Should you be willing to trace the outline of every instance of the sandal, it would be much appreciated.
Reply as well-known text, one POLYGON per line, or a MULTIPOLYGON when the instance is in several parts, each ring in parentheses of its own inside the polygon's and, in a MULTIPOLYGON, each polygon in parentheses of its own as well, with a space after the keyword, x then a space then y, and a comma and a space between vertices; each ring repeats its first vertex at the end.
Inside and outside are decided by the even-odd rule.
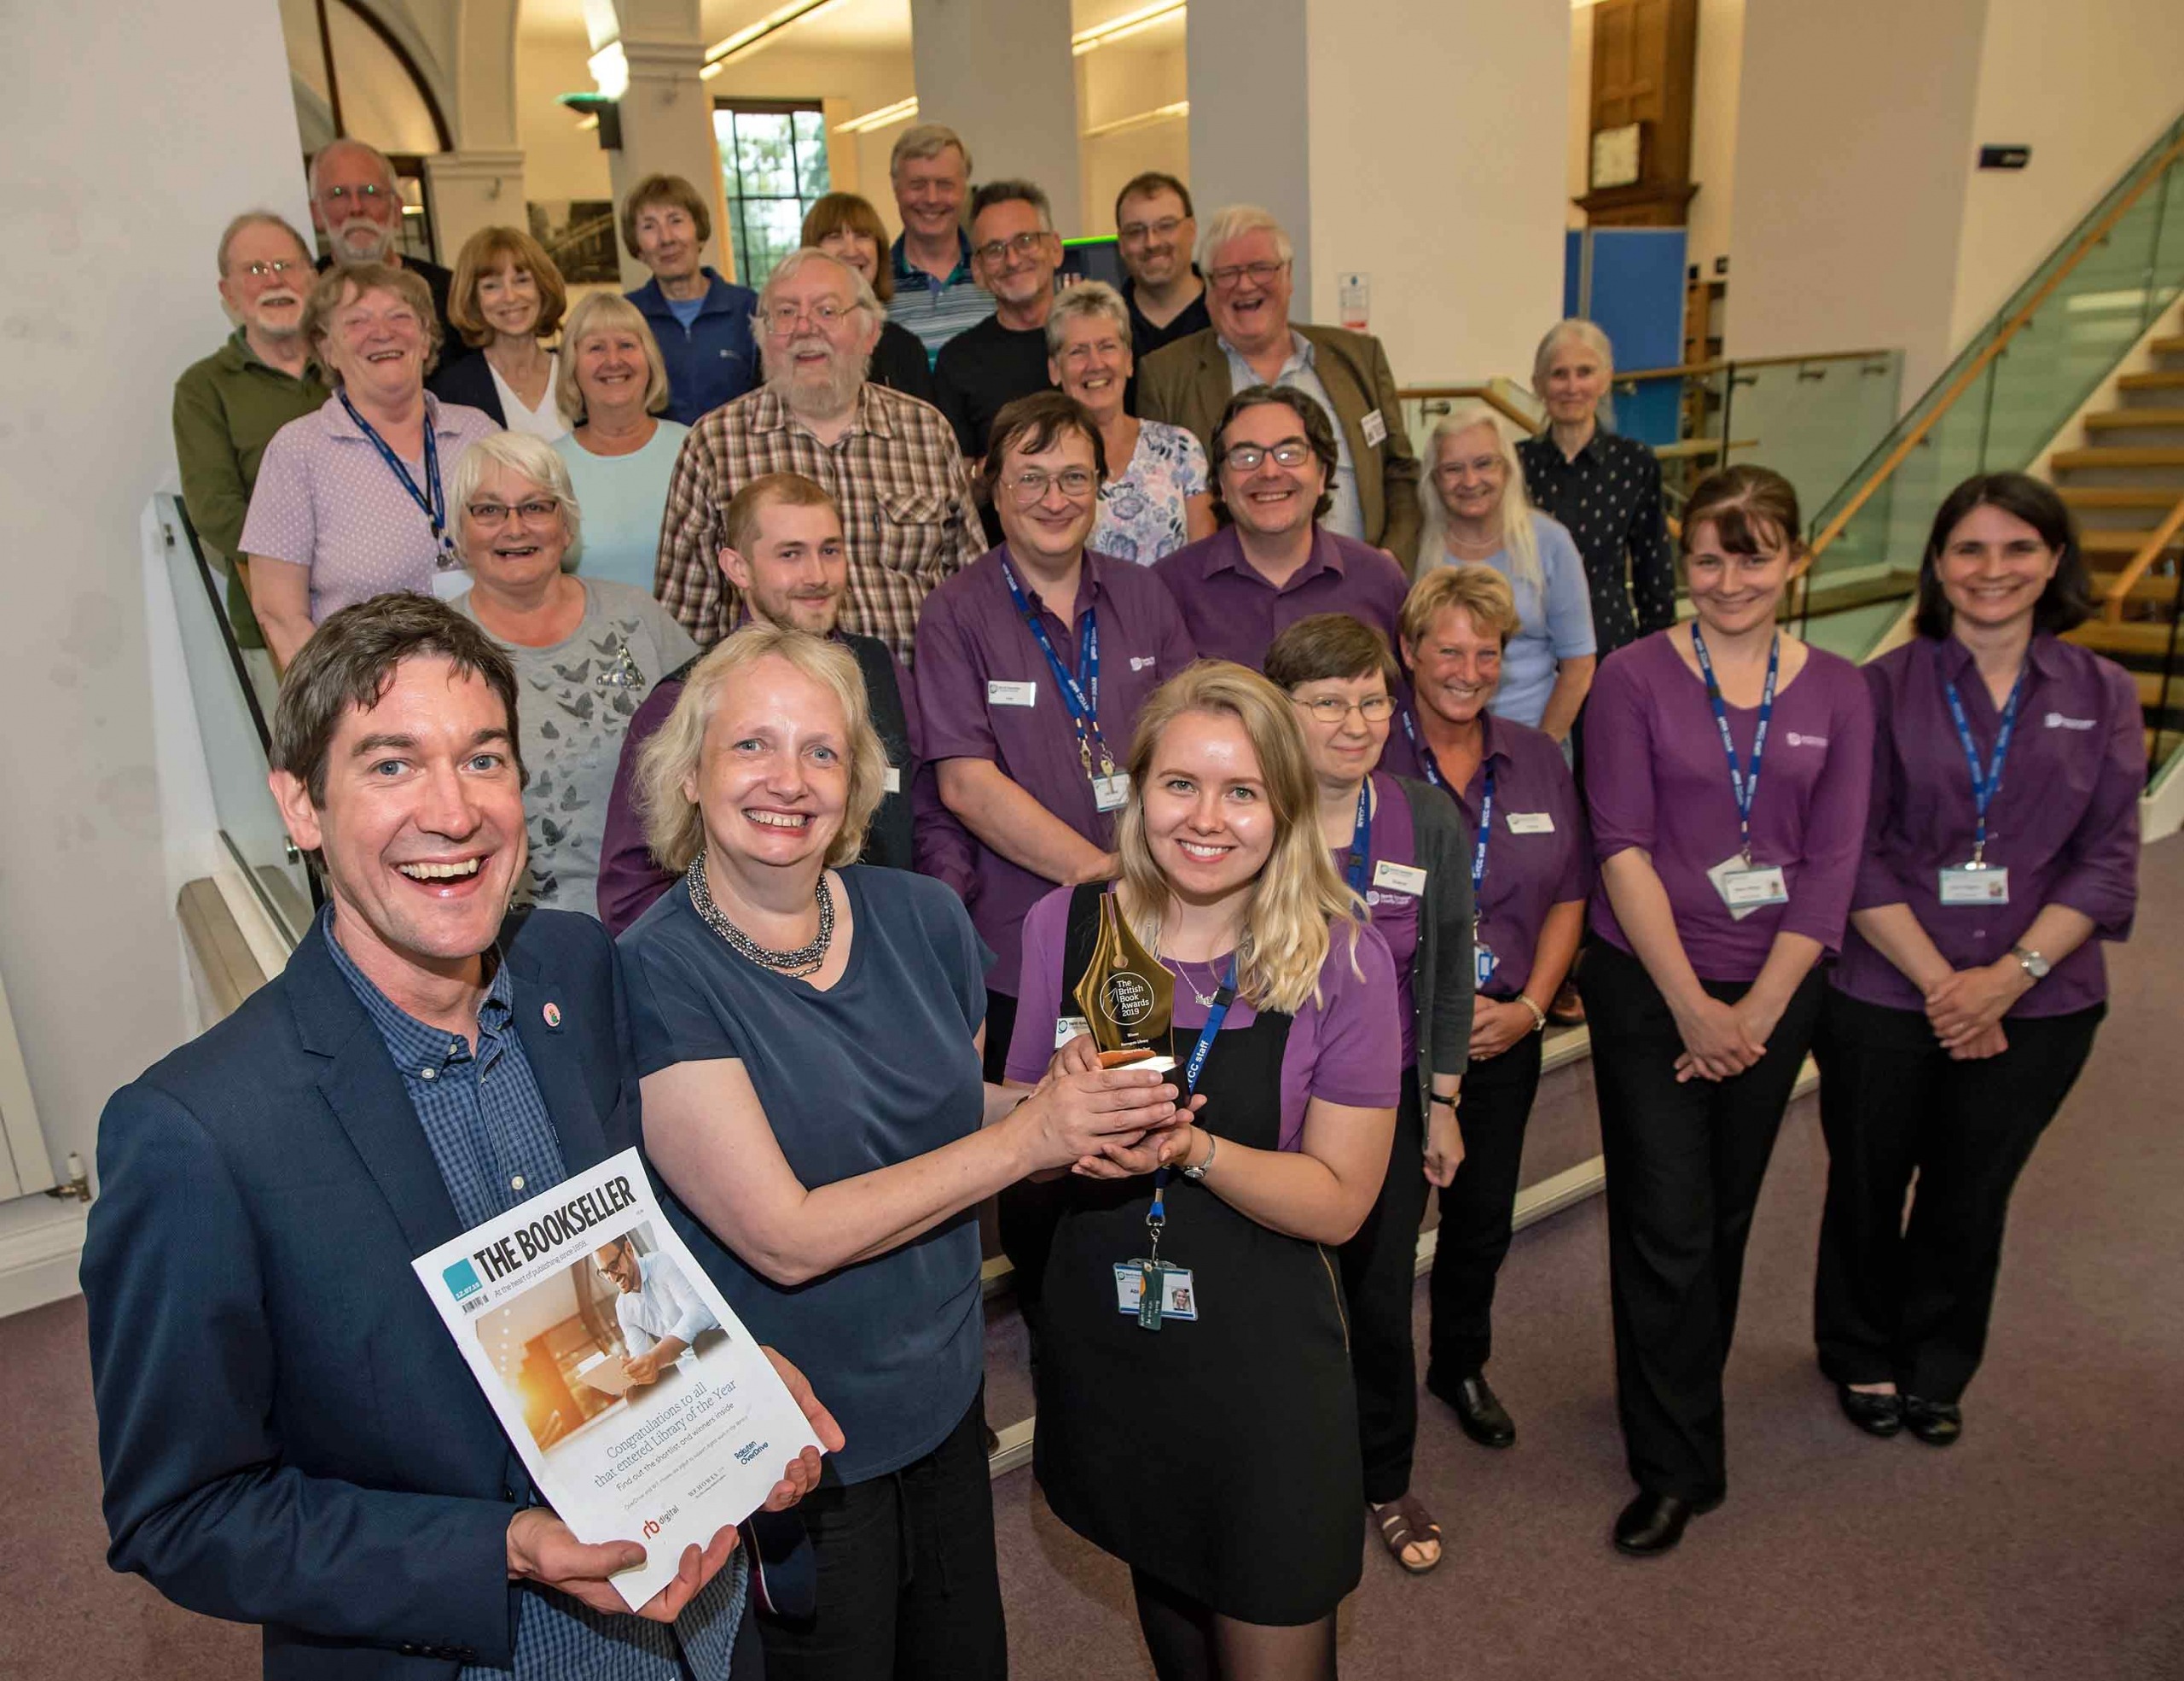
POLYGON ((1440 1527, 1420 1501, 1409 1493, 1391 1502, 1371 1509, 1385 1545, 1399 1566, 1410 1574, 1424 1574, 1437 1568, 1443 1554, 1440 1527), (1407 1549, 1429 1547, 1435 1549, 1431 1558, 1416 1563, 1405 1556, 1407 1549))

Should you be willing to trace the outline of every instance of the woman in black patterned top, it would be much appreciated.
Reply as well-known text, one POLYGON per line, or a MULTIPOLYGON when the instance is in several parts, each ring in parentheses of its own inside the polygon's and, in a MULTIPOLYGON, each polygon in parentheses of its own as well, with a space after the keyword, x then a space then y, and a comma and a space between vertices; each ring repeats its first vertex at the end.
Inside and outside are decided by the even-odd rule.
POLYGON ((1548 429, 1517 445, 1531 497, 1538 509, 1568 528, 1582 555, 1588 579, 1599 657, 1676 622, 1674 560, 1664 522, 1659 464, 1650 447, 1606 429, 1600 420, 1612 375, 1612 352, 1606 334, 1589 321, 1565 318, 1548 331, 1536 355, 1533 388, 1547 405, 1548 429))

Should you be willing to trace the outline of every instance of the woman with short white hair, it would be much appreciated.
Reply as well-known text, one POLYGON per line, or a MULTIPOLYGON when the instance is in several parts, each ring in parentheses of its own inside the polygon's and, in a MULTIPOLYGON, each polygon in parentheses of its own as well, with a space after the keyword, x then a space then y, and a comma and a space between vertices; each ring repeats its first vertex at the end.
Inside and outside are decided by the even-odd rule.
POLYGON ((1665 523, 1658 461, 1645 443, 1613 433, 1609 393, 1613 370, 1612 346, 1600 328, 1589 321, 1571 317, 1549 329, 1535 355, 1534 390, 1547 406, 1548 429, 1516 446, 1534 505, 1566 527, 1583 559, 1590 589, 1593 625, 1600 656, 1676 622, 1675 563, 1665 523))
POLYGON ((1101 488, 1098 516, 1086 546, 1093 551, 1147 567, 1191 541, 1215 533, 1207 457, 1196 438, 1182 427, 1137 418, 1125 411, 1124 397, 1135 369, 1130 311, 1119 293, 1105 282, 1091 281, 1073 287, 1056 298, 1045 327, 1049 376, 1062 391, 1082 404, 1098 428, 1112 474, 1101 488))
POLYGON ((612 788, 629 721, 653 683, 696 654, 696 644, 648 592, 626 584, 564 573, 563 558, 581 538, 582 515, 565 462, 555 446, 533 435, 505 431, 479 440, 457 463, 450 490, 456 538, 473 585, 452 604, 480 625, 509 655, 520 682, 519 744, 529 777, 525 793, 531 861, 520 893, 535 904, 595 916, 601 844, 612 788))
POLYGON ((660 417, 670 402, 670 382, 662 354, 644 314, 619 294, 594 294, 580 302, 568 318, 558 364, 556 396, 572 429, 554 445, 587 512, 585 541, 572 547, 568 560, 587 575, 652 591, 668 487, 688 426, 660 417))
POLYGON ((1513 435, 1500 415, 1484 401, 1461 402, 1435 426, 1426 449, 1426 476, 1420 485, 1421 536, 1414 576, 1421 577, 1436 566, 1478 564, 1490 567, 1509 582, 1516 600, 1520 627, 1503 649, 1502 684, 1490 707, 1495 715, 1541 729, 1560 743, 1569 737, 1596 667, 1595 641, 1583 563, 1565 527, 1531 506, 1513 435))

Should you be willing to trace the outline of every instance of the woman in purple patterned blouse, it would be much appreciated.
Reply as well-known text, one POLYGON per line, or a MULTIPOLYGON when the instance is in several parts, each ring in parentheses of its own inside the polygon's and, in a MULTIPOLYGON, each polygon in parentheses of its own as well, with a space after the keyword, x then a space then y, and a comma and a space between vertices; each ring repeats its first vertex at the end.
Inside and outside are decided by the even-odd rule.
POLYGON ((1870 816, 1848 935, 1815 1040, 1831 1170, 1820 1248, 1815 1327, 1820 1360, 1851 1422, 1880 1437, 1906 1428, 1927 1444, 1947 1446, 1961 1433, 1960 1399, 1984 1352, 2011 1188, 2088 1058, 2107 995, 2100 944, 2128 936, 2135 905, 2143 721, 2133 680, 2112 662, 2058 638, 2090 614, 2092 591, 2068 510, 2053 488, 2018 473, 1967 480, 1938 509, 1921 566, 1915 637, 1864 669, 1877 721, 1870 816))
POLYGON ((1587 713, 1587 786, 1599 872, 1590 910, 1595 938, 1582 969, 1606 1167, 1618 1403, 1629 1469, 1640 1489, 1613 1527, 1618 1549, 1641 1556, 1676 1545, 1690 1517, 1718 1504, 1727 1487, 1722 1377, 1734 1327, 1745 1245, 1772 1147, 1815 1028, 1822 989, 1818 962, 1842 943, 1863 840, 1873 729, 1865 685, 1854 666, 1781 633, 1776 622, 1791 579, 1804 565, 1796 493, 1778 473, 1742 465, 1711 475, 1695 489, 1684 523, 1683 565, 1696 619, 1621 649, 1602 664, 1587 713))

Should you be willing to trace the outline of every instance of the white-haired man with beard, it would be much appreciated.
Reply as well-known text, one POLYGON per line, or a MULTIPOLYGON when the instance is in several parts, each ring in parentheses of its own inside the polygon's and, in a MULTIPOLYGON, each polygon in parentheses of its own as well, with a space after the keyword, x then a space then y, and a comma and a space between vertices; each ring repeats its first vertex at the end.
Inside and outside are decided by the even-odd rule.
POLYGON ((823 486, 841 509, 850 573, 838 625, 843 631, 879 638, 909 661, 919 612, 927 594, 985 550, 970 480, 949 422, 933 406, 865 378, 885 312, 863 276, 834 257, 808 247, 789 254, 774 270, 761 294, 756 323, 765 379, 763 387, 701 417, 683 444, 669 490, 654 593, 700 645, 711 645, 734 625, 739 603, 717 562, 727 505, 738 489, 764 474, 795 473, 823 486))
POLYGON ((239 645, 254 658, 269 705, 273 673, 248 596, 247 563, 239 539, 265 446, 283 426, 323 406, 328 393, 311 364, 301 323, 313 276, 311 247, 294 227, 270 211, 251 211, 234 218, 224 231, 217 251, 220 296, 235 329, 218 351, 188 368, 177 381, 171 415, 184 505, 203 544, 229 569, 228 611, 239 645))
POLYGON ((330 251, 316 264, 320 273, 335 265, 346 267, 374 262, 412 270, 426 282, 441 327, 442 365, 469 352, 449 316, 451 270, 429 260, 405 255, 400 249, 402 203, 396 172, 386 156, 366 143, 343 137, 328 143, 313 157, 308 175, 312 224, 325 237, 330 251))

